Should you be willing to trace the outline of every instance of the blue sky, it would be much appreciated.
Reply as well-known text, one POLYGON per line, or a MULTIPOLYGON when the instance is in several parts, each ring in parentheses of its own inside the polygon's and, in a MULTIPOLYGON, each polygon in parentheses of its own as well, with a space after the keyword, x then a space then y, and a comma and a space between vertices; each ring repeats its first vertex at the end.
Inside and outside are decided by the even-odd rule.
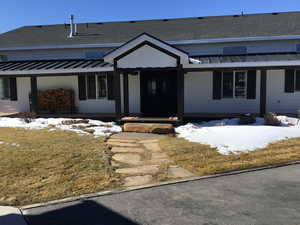
POLYGON ((72 0, 12 0, 2 1, 0 11, 0 33, 26 25, 33 25, 67 23, 69 14, 74 14, 76 18, 76 22, 95 22, 114 21, 165 18, 187 17, 200 16, 237 14, 242 12, 247 13, 278 12, 285 11, 300 11, 300 5, 299 0, 252 0, 248 1, 242 0, 146 0, 72 0))

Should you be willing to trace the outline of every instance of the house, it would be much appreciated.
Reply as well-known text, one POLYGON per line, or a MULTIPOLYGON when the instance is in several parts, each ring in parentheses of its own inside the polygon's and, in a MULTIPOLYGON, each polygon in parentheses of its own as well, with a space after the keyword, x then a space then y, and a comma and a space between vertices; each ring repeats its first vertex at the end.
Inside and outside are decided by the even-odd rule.
POLYGON ((74 93, 74 103, 77 113, 104 116, 110 115, 120 120, 129 116, 158 117, 175 117, 180 121, 186 117, 203 117, 232 116, 244 113, 263 114, 269 111, 284 114, 296 114, 300 107, 300 12, 275 13, 171 19, 138 21, 73 24, 73 17, 70 24, 29 26, 19 28, 0 35, 0 112, 24 112, 31 111, 39 113, 38 100, 38 91, 59 88, 72 89, 74 93))

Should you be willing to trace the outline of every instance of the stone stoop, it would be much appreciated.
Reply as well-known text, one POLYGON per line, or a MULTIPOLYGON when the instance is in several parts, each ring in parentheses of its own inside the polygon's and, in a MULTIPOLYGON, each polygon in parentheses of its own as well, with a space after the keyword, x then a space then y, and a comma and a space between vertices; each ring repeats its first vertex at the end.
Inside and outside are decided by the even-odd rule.
POLYGON ((148 133, 129 132, 116 134, 109 138, 106 143, 112 152, 112 156, 111 163, 116 173, 121 175, 123 179, 123 186, 128 187, 144 185, 151 183, 160 182, 158 177, 162 176, 166 179, 173 179, 191 177, 195 175, 179 166, 174 165, 168 156, 159 145, 159 141, 160 135, 148 133))
POLYGON ((161 134, 170 134, 174 133, 174 128, 172 124, 154 123, 125 123, 123 126, 123 131, 126 132, 148 133, 161 134))

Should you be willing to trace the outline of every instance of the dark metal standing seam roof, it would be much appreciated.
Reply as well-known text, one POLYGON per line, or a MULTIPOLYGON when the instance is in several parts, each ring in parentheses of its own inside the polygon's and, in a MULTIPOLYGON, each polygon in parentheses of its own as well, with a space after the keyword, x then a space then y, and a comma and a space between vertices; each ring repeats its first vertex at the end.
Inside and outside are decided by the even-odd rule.
POLYGON ((193 57, 191 58, 196 59, 200 61, 199 65, 200 64, 210 64, 214 63, 218 64, 227 63, 248 62, 258 62, 279 61, 283 61, 300 60, 300 53, 280 53, 276 54, 260 54, 254 55, 256 54, 250 55, 235 55, 227 56, 229 55, 223 56, 225 55, 213 56, 200 56, 193 57))
POLYGON ((42 60, 44 61, 39 60, 37 61, 26 61, 4 62, 0 62, 0 72, 26 71, 30 71, 32 70, 36 71, 43 70, 68 70, 73 69, 77 70, 84 69, 94 69, 106 67, 111 67, 111 65, 107 63, 102 60, 42 60))

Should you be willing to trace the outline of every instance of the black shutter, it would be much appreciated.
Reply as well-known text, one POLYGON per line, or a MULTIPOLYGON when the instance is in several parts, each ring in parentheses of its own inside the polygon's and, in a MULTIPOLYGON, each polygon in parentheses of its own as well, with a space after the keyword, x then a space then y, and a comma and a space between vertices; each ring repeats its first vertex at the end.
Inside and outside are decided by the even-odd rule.
POLYGON ((108 95, 108 99, 110 100, 114 100, 114 86, 113 77, 113 73, 108 73, 107 76, 107 83, 108 95))
POLYGON ((16 78, 10 78, 10 100, 12 101, 16 101, 18 100, 17 95, 17 83, 16 78))
POLYGON ((78 82, 79 96, 79 100, 86 100, 86 78, 85 80, 86 76, 84 75, 78 75, 78 82))
POLYGON ((222 83, 221 85, 222 79, 222 72, 220 71, 214 71, 213 74, 213 99, 221 99, 221 91, 222 83))
POLYGON ((247 99, 255 99, 256 97, 256 70, 249 70, 247 74, 247 99))
POLYGON ((96 84, 95 75, 93 74, 91 74, 87 76, 87 87, 88 95, 88 99, 96 99, 96 84))
POLYGON ((291 69, 287 69, 286 71, 285 69, 285 92, 288 93, 292 93, 294 92, 295 82, 295 70, 291 69))

